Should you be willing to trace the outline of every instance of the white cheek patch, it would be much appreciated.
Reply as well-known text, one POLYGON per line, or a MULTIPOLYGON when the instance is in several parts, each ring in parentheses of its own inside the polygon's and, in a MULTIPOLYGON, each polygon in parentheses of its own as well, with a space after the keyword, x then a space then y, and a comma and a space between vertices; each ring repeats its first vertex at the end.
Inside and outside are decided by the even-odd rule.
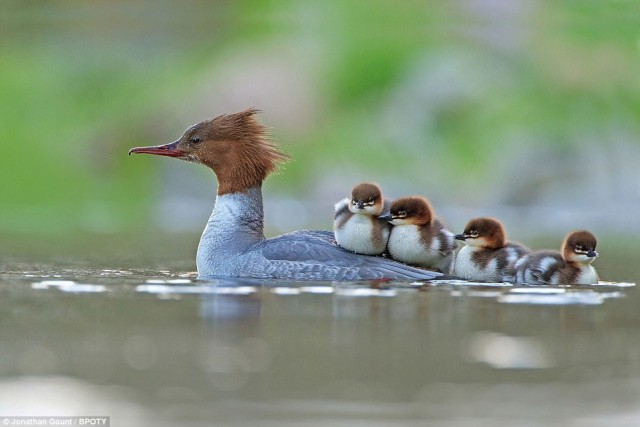
POLYGON ((592 262, 595 258, 596 257, 589 257, 585 254, 581 254, 577 253, 574 256, 574 260, 578 262, 584 263, 588 263, 592 262))
POLYGON ((409 225, 408 221, 405 219, 398 218, 391 220, 390 223, 395 226, 400 225, 409 225))
POLYGON ((479 237, 474 238, 468 237, 470 238, 466 238, 465 241, 468 245, 475 246, 485 246, 485 242, 486 243, 484 238, 477 238, 479 237))

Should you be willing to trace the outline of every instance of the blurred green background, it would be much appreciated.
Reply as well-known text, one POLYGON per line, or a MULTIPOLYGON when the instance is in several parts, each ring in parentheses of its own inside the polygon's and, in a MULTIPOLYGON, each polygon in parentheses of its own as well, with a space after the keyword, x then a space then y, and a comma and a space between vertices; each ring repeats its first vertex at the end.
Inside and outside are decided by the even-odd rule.
POLYGON ((214 176, 205 168, 170 159, 126 156, 129 147, 172 142, 190 123, 253 106, 264 110, 261 119, 294 159, 265 184, 267 225, 271 233, 309 226, 330 228, 333 204, 361 180, 378 181, 389 198, 418 192, 431 198, 442 217, 457 231, 471 216, 488 215, 503 217, 516 237, 586 227, 598 232, 640 232, 640 143, 640 67, 640 3, 633 1, 538 1, 460 0, 451 2, 270 0, 240 1, 39 1, 3 0, 0 11, 0 234, 22 235, 36 239, 76 233, 133 233, 154 230, 198 233, 209 214, 215 192, 214 176))

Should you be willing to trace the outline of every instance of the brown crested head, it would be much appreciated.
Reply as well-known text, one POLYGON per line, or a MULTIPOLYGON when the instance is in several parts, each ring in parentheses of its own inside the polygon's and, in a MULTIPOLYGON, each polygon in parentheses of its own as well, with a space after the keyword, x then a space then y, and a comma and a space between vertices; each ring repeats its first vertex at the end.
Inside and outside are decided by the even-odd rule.
POLYGON ((391 222, 398 225, 402 224, 425 225, 430 223, 433 218, 433 211, 429 202, 427 199, 421 196, 412 196, 398 199, 393 202, 390 209, 391 222))
POLYGON ((352 200, 357 200, 371 203, 372 204, 381 199, 382 195, 381 190, 377 184, 373 183, 360 183, 353 188, 352 193, 352 200))
POLYGON ((597 241, 596 237, 591 232, 584 230, 579 230, 569 233, 564 239, 561 250, 563 256, 567 261, 578 262, 590 262, 599 255, 596 251, 597 241))
POLYGON ((178 140, 170 144, 160 146, 133 148, 129 153, 146 153, 180 158, 189 161, 204 164, 214 171, 218 179, 218 195, 242 191, 261 184, 264 179, 289 157, 270 141, 267 130, 255 117, 259 110, 251 108, 237 113, 223 115, 200 122, 188 128, 178 140))
POLYGON ((378 214, 382 209, 383 205, 382 192, 379 186, 374 183, 360 183, 352 189, 350 210, 360 210, 364 209, 374 211, 373 213, 378 214))
POLYGON ((463 235, 465 240, 478 239, 481 246, 491 249, 498 249, 503 247, 506 243, 507 236, 504 227, 500 221, 494 218, 483 217, 472 219, 466 224, 463 235))

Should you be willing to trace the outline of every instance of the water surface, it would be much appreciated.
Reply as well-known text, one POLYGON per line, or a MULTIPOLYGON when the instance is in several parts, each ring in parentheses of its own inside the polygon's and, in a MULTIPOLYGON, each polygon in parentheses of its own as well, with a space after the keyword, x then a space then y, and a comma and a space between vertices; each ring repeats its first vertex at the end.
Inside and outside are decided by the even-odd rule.
POLYGON ((46 255, 15 251, 0 258, 0 415, 109 415, 113 426, 200 425, 419 426, 494 426, 498 423, 514 426, 583 425, 640 426, 640 322, 638 290, 628 283, 638 276, 631 257, 613 265, 600 258, 602 277, 618 281, 588 287, 542 288, 459 282, 421 283, 306 283, 239 280, 202 282, 194 281, 191 256, 178 242, 165 253, 156 247, 143 252, 121 248, 120 255, 102 256, 99 251, 66 254, 64 250, 46 255))

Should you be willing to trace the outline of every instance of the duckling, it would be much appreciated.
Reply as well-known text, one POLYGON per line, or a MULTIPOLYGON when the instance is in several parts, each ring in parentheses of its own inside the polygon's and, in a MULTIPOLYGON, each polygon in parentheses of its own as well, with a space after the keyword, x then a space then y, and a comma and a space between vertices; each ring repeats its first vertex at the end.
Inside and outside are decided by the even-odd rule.
POLYGON ((494 218, 481 217, 470 220, 466 225, 463 233, 455 235, 456 239, 464 241, 465 245, 456 256, 453 274, 463 279, 492 282, 512 282, 516 276, 514 267, 517 260, 528 253, 529 249, 519 243, 508 242, 506 232, 502 223, 494 218))
POLYGON ((380 187, 373 183, 362 183, 357 185, 352 189, 351 198, 346 198, 335 204, 334 232, 336 243, 346 249, 360 254, 373 255, 382 255, 386 249, 391 226, 388 222, 377 218, 383 213, 386 204, 388 212, 389 202, 385 203, 380 187))
POLYGON ((560 251, 539 251, 533 252, 520 259, 515 265, 516 273, 516 283, 522 283, 534 285, 569 285, 573 284, 582 285, 594 284, 598 283, 598 276, 596 270, 591 264, 598 255, 596 251, 597 239, 590 231, 580 230, 569 233, 565 238, 560 251))
POLYGON ((435 217, 432 207, 426 198, 419 196, 399 198, 392 203, 389 214, 379 217, 387 220, 393 225, 388 242, 388 251, 392 258, 411 265, 435 269, 446 274, 450 274, 453 264, 456 246, 453 233, 446 229, 443 223, 435 217))

